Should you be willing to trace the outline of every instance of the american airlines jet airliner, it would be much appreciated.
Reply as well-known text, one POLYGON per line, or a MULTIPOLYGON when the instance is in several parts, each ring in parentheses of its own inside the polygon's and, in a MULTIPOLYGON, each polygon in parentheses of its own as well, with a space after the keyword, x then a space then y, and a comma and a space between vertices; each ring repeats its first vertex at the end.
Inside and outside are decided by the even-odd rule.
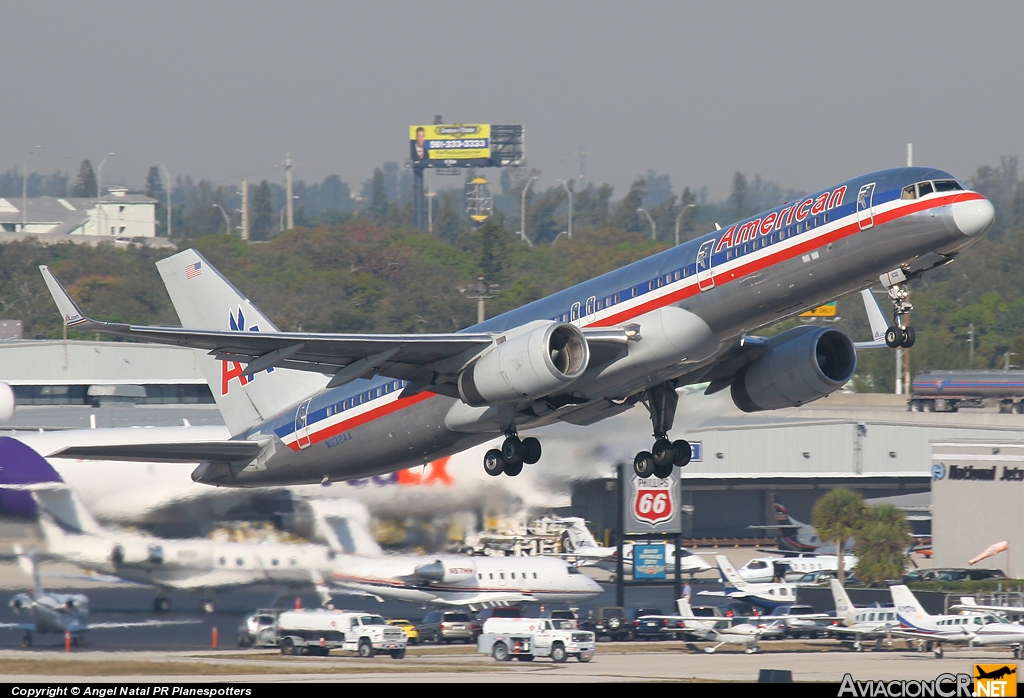
POLYGON ((183 327, 152 327, 100 322, 87 318, 45 266, 40 269, 68 327, 195 348, 233 439, 217 443, 119 444, 70 447, 60 452, 65 457, 202 463, 191 475, 196 482, 237 487, 310 483, 357 478, 407 468, 459 452, 504 433, 505 441, 483 457, 487 474, 514 476, 541 458, 541 442, 518 433, 560 421, 586 426, 644 403, 652 418, 652 448, 636 455, 633 468, 639 477, 664 477, 690 461, 689 443, 670 439, 679 386, 709 382, 708 393, 729 389, 736 406, 747 412, 799 406, 833 393, 854 375, 857 354, 849 336, 835 328, 801 326, 766 339, 750 335, 760 328, 881 281, 891 300, 893 318, 884 338, 889 347, 912 346, 916 335, 903 319, 910 308, 906 283, 949 262, 988 231, 994 216, 993 204, 945 171, 916 167, 873 172, 790 202, 455 333, 414 335, 321 334, 281 332, 195 250, 187 250, 156 263, 183 327))

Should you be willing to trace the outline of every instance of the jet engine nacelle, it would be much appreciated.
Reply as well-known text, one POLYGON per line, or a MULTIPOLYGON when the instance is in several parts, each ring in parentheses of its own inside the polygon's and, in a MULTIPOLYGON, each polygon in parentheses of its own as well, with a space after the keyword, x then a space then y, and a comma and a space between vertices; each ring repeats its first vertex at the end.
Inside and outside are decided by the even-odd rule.
POLYGON ((419 577, 435 583, 452 583, 464 581, 474 578, 476 574, 475 564, 470 561, 462 560, 455 562, 438 559, 431 563, 415 568, 414 573, 419 577))
POLYGON ((828 395, 843 386, 852 377, 856 367, 856 352, 852 342, 845 333, 837 329, 809 326, 792 329, 768 340, 769 350, 739 372, 732 381, 731 390, 733 401, 740 410, 751 412, 800 406, 828 395))
POLYGON ((583 333, 574 325, 548 321, 532 323, 532 329, 508 339, 474 361, 459 375, 458 384, 459 393, 465 403, 473 407, 517 402, 522 400, 541 398, 563 388, 581 376, 589 363, 589 348, 583 333))
POLYGON ((20 612, 31 607, 32 601, 26 594, 18 594, 10 600, 9 605, 15 612, 20 612))

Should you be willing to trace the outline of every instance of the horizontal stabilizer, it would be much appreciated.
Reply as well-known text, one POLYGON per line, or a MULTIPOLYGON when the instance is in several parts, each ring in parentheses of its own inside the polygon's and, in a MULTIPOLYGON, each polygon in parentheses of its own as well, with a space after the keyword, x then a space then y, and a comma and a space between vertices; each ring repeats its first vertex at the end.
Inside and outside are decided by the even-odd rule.
POLYGON ((210 462, 234 462, 251 460, 259 455, 262 445, 256 441, 231 440, 218 442, 110 444, 83 446, 69 446, 52 453, 50 457, 95 460, 185 463, 210 462))

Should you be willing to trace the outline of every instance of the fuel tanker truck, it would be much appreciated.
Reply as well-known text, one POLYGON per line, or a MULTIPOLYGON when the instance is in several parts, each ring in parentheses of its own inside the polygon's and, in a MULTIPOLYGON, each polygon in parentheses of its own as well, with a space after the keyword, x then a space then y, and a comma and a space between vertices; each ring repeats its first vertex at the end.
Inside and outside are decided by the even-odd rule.
POLYGON ((916 412, 955 412, 960 408, 982 408, 990 400, 998 404, 1000 413, 1024 414, 1024 370, 930 370, 916 374, 913 380, 907 409, 916 412))

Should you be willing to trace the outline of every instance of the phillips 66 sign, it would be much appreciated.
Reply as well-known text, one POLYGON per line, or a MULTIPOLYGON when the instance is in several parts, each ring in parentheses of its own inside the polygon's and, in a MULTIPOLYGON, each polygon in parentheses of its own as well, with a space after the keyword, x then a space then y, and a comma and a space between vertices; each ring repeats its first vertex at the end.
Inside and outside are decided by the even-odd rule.
POLYGON ((681 529, 681 520, 679 502, 679 491, 680 483, 678 471, 674 470, 671 476, 663 479, 654 477, 642 479, 630 473, 624 491, 626 511, 626 534, 669 533, 679 533, 681 529))

